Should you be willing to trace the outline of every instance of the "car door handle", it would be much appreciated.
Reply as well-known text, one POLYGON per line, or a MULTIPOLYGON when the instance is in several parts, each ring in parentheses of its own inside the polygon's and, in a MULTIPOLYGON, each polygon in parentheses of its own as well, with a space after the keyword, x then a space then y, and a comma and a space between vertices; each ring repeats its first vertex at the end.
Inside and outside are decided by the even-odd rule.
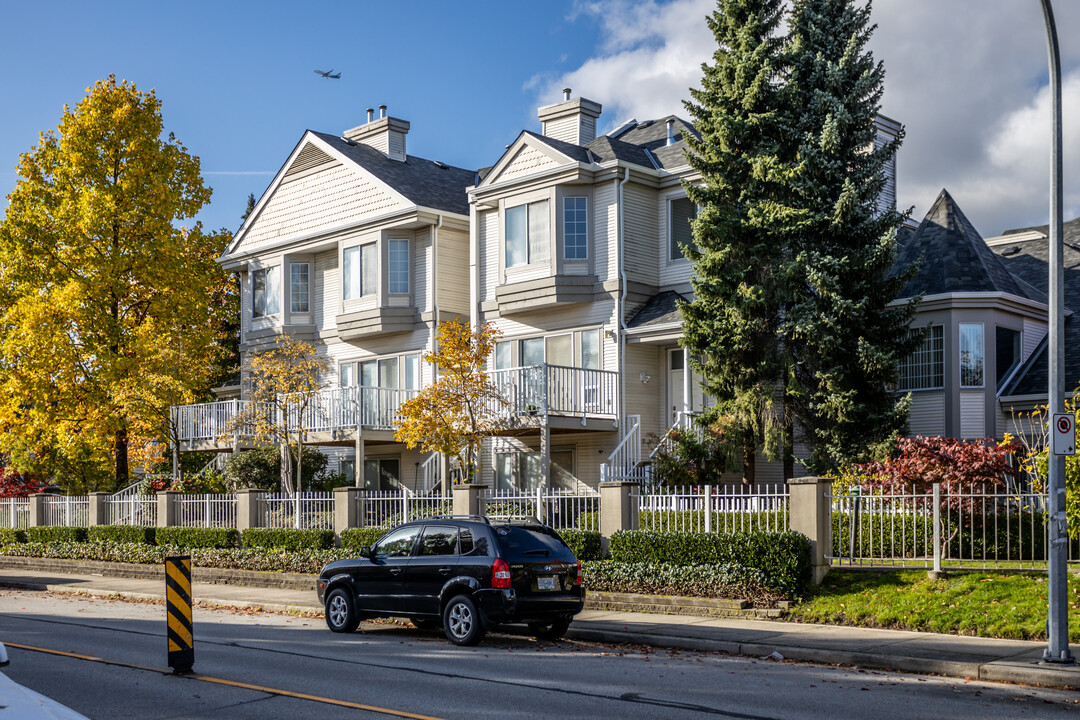
POLYGON ((442 574, 448 574, 452 571, 452 567, 445 567, 437 569, 439 570, 437 571, 442 574))
POLYGON ((389 572, 394 575, 398 575, 402 572, 402 568, 390 568, 389 572))

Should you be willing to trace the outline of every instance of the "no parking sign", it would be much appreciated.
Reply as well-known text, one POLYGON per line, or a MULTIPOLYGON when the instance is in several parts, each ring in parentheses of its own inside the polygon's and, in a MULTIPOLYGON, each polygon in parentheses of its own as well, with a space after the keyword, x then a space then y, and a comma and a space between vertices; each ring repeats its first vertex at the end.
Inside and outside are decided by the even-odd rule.
POLYGON ((1054 414, 1052 420, 1052 453, 1056 455, 1076 455, 1076 435, 1075 418, 1073 414, 1054 414))

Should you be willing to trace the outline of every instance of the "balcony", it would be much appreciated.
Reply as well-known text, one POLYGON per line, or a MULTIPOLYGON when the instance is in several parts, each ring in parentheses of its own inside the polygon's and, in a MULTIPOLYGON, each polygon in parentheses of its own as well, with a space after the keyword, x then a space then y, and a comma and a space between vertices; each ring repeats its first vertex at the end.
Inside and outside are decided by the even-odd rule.
MULTIPOLYGON (((489 409, 497 419, 496 426, 501 430, 514 430, 545 425, 567 429, 611 429, 617 419, 617 372, 543 364, 534 366, 492 371, 488 373, 504 402, 491 401, 489 409)), ((346 387, 319 391, 303 411, 303 417, 290 416, 290 428, 303 426, 311 441, 320 442, 335 439, 335 434, 360 429, 393 432, 399 407, 418 391, 380 387, 346 387)), ((254 422, 235 424, 233 419, 253 408, 251 401, 231 400, 173 407, 172 418, 183 451, 222 450, 250 443, 254 435, 254 422)), ((270 414, 282 412, 272 404, 258 404, 256 412, 270 414)))

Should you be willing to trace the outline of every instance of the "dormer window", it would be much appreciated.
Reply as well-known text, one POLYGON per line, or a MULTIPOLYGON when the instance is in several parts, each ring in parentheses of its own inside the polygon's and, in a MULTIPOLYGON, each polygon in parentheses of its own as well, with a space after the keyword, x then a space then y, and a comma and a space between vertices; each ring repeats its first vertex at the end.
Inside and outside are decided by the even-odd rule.
POLYGON ((692 247, 694 243, 691 223, 698 216, 698 207, 688 198, 684 197, 671 200, 669 204, 669 261, 676 261, 686 259, 685 248, 692 247))
POLYGON ((584 260, 588 258, 587 243, 587 198, 583 197, 564 197, 563 218, 563 256, 565 260, 584 260))
POLYGON ((253 301, 252 314, 253 318, 276 315, 280 312, 280 299, 281 293, 280 272, 278 267, 272 267, 252 271, 252 295, 253 301))
POLYGON ((504 246, 505 264, 507 268, 548 261, 550 256, 549 247, 550 241, 548 200, 507 208, 505 212, 505 242, 504 246))
POLYGON ((343 285, 343 300, 349 300, 358 299, 362 297, 375 294, 377 283, 377 258, 375 242, 364 245, 345 248, 343 252, 343 265, 342 269, 343 285))

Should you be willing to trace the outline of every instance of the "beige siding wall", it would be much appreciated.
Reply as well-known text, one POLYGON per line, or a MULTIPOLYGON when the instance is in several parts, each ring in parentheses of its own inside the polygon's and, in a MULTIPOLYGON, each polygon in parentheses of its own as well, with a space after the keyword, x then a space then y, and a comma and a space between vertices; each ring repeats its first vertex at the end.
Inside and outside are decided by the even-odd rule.
POLYGON ((978 439, 986 436, 985 394, 983 390, 976 391, 960 391, 960 433, 963 438, 978 439))
POLYGON ((626 349, 626 360, 625 364, 626 380, 625 412, 629 415, 640 415, 642 429, 641 436, 646 445, 645 454, 652 451, 654 445, 647 444, 646 437, 650 434, 661 435, 669 428, 662 405, 662 397, 666 374, 663 364, 663 353, 657 345, 629 344, 626 349), (642 374, 650 378, 649 383, 641 383, 642 374))
POLYGON ((411 256, 411 304, 421 312, 425 312, 431 310, 431 278, 430 274, 432 257, 431 240, 431 231, 427 227, 413 232, 410 244, 411 256))
POLYGON ((618 279, 617 252, 616 248, 617 238, 617 193, 618 181, 599 184, 594 187, 590 218, 591 246, 590 250, 594 257, 594 272, 601 282, 618 279))
POLYGON ((459 313, 467 317, 469 313, 469 233, 444 229, 439 229, 438 262, 438 289, 440 310, 449 313, 459 313))
POLYGON ((1046 325, 1028 318, 1024 318, 1023 322, 1022 351, 1022 356, 1025 361, 1030 357, 1030 355, 1041 341, 1046 335, 1048 330, 1046 325))
POLYGON ((241 247, 245 249, 255 248, 273 240, 294 235, 321 227, 332 226, 405 206, 400 197, 390 192, 382 185, 339 163, 320 166, 288 178, 280 184, 242 241, 241 247))
POLYGON ((481 276, 480 298, 482 302, 489 302, 495 300, 495 291, 498 284, 499 272, 499 243, 498 212, 493 210, 481 213, 478 215, 481 276))
POLYGON ((539 150, 526 144, 519 150, 500 174, 490 182, 499 182, 553 167, 559 164, 553 159, 539 150))
POLYGON ((336 249, 316 254, 315 259, 315 290, 313 294, 313 302, 312 313, 320 333, 324 335, 336 333, 336 315, 340 312, 341 296, 340 274, 338 268, 338 254, 336 249))
POLYGON ((945 435, 945 402, 944 391, 924 391, 922 392, 913 392, 909 417, 909 435, 938 436, 945 435))
POLYGON ((656 246, 658 241, 657 230, 658 224, 657 201, 657 193, 651 189, 632 183, 627 183, 623 189, 624 211, 623 209, 625 257, 624 267, 628 280, 656 286, 658 281, 656 246))

